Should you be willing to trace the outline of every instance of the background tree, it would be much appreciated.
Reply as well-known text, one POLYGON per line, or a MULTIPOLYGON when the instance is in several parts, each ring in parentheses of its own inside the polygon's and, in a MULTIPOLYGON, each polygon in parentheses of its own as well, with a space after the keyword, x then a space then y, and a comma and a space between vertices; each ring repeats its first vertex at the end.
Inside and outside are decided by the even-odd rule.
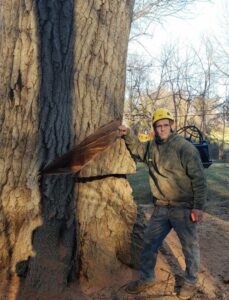
MULTIPOLYGON (((144 66, 144 74, 149 74, 147 80, 147 88, 145 87, 141 97, 150 109, 154 106, 155 102, 159 95, 155 98, 156 91, 161 90, 161 87, 166 85, 168 90, 169 81, 173 91, 171 94, 171 99, 173 103, 173 110, 179 127, 187 124, 195 120, 194 115, 198 117, 198 124, 206 134, 210 133, 212 126, 214 114, 216 121, 220 102, 221 95, 218 90, 223 78, 228 74, 227 69, 227 47, 221 41, 219 36, 215 39, 214 46, 204 36, 199 49, 195 49, 191 46, 186 55, 178 53, 179 41, 173 54, 170 53, 170 60, 163 58, 162 62, 158 62, 158 58, 152 57, 150 50, 147 50, 141 37, 147 35, 153 40, 153 24, 158 22, 163 23, 165 16, 173 16, 173 12, 176 16, 183 17, 185 12, 192 10, 190 4, 194 4, 194 1, 188 1, 172 2, 170 7, 166 7, 166 1, 136 1, 136 2, 134 12, 133 25, 130 40, 131 43, 135 42, 142 46, 146 54, 145 57, 141 55, 138 60, 138 69, 142 69, 140 65, 144 66), (167 77, 172 76, 172 77, 165 79, 165 67, 162 73, 162 67, 163 63, 167 65, 167 77), (163 79, 155 86, 155 78, 159 78, 163 73, 163 79), (207 104, 209 98, 215 99, 215 106, 211 101, 211 105, 207 104), (196 96, 199 100, 195 102, 194 108, 190 106, 196 96), (153 95, 151 102, 149 99, 149 95, 153 95), (217 69, 221 70, 221 74, 217 73, 217 69), (177 73, 172 75, 171 71, 176 72, 177 73), (145 67, 148 66, 148 73, 145 67), (208 110, 210 106, 212 111, 208 110), (219 47, 215 47, 217 43, 219 47), (168 70, 170 67, 174 69, 168 70), (197 102, 200 104, 196 106, 197 102), (190 117, 188 121, 188 114, 190 117)), ((133 79, 135 67, 131 55, 136 57, 136 54, 131 53, 129 60, 129 66, 133 68, 127 75, 131 73, 133 79)), ((228 28, 226 18, 223 24, 226 33, 228 28)), ((167 44, 163 51, 170 51, 167 44)), ((137 95, 134 102, 141 102, 137 95)), ((222 40, 227 41, 227 34, 222 40)), ((163 105, 160 101, 156 104, 163 105)), ((227 5, 224 10, 227 11, 227 5)), ((145 75, 141 78, 144 80, 145 75)), ((139 110, 138 114, 142 113, 139 110)))
MULTIPOLYGON (((130 68, 131 78, 135 78, 136 74, 138 79, 135 83, 138 82, 137 89, 136 86, 129 86, 129 82, 127 79, 127 85, 132 91, 132 100, 135 104, 135 110, 131 112, 130 107, 127 111, 135 117, 142 115, 149 119, 154 110, 159 107, 166 106, 173 112, 175 119, 177 128, 189 125, 195 125, 208 137, 212 135, 215 129, 222 121, 220 117, 223 99, 218 92, 222 92, 222 85, 224 81, 222 74, 217 68, 215 64, 215 53, 213 45, 207 39, 203 38, 202 43, 198 49, 191 46, 185 52, 179 48, 179 40, 172 44, 165 45, 161 52, 160 58, 152 58, 148 61, 140 56, 138 60, 138 74, 135 67, 130 68)), ((129 66, 134 66, 135 59, 129 66)))
MULTIPOLYGON (((184 17, 185 12, 187 13, 189 8, 192 4, 196 2, 196 0, 174 0, 170 1, 166 0, 136 0, 135 3, 133 17, 133 23, 130 38, 131 41, 136 40, 134 41, 140 42, 139 39, 142 35, 147 35, 152 38, 152 33, 150 32, 150 28, 151 24, 156 23, 162 23, 167 17, 171 16, 175 16, 178 18, 184 17)), ((205 0, 199 0, 204 2, 205 0)))

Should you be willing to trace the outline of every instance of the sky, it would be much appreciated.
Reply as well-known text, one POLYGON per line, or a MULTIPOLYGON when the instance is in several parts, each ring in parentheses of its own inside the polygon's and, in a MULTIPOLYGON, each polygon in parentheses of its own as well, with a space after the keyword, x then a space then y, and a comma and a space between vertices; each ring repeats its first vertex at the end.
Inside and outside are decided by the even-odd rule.
POLYGON ((149 30, 153 37, 141 37, 139 42, 131 42, 129 46, 129 52, 132 53, 137 51, 139 54, 146 55, 150 55, 154 56, 159 54, 162 46, 167 43, 179 40, 179 44, 183 47, 189 46, 190 44, 197 47, 201 42, 203 35, 208 36, 214 34, 218 36, 221 29, 221 25, 223 17, 228 0, 213 0, 209 2, 197 2, 193 5, 190 8, 191 13, 183 13, 183 18, 167 17, 163 22, 163 26, 157 23, 152 24, 149 30))

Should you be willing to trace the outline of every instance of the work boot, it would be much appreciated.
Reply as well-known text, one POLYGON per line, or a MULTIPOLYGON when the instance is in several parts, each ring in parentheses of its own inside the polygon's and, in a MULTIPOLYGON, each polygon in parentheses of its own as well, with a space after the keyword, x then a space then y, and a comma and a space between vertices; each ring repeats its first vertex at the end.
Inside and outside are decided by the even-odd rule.
POLYGON ((193 284, 187 282, 184 282, 184 283, 180 289, 179 296, 180 299, 186 300, 190 299, 195 295, 196 291, 196 286, 197 285, 193 284))
POLYGON ((127 285, 127 286, 125 290, 128 293, 132 294, 136 294, 141 292, 148 288, 152 287, 154 285, 154 281, 146 281, 139 279, 140 280, 132 281, 127 285))

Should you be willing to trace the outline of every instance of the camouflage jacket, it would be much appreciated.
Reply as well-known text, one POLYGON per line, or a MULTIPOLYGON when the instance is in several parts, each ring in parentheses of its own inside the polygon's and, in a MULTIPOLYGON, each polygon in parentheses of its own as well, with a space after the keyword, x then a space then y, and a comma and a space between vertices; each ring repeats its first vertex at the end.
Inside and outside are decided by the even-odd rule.
POLYGON ((160 205, 169 205, 179 207, 199 209, 202 210, 204 206, 207 195, 207 190, 206 181, 202 164, 198 151, 193 145, 182 137, 173 132, 165 142, 158 142, 154 141, 146 143, 140 143, 132 131, 128 131, 130 132, 124 137, 126 144, 132 155, 138 158, 149 166, 149 176, 151 192, 152 192, 155 204, 160 205))

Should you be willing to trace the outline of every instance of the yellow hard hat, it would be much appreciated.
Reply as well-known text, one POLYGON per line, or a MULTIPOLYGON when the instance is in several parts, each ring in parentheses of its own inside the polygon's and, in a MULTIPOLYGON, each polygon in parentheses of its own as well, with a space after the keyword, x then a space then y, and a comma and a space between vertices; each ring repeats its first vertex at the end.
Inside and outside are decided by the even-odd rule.
POLYGON ((156 110, 153 115, 152 120, 153 125, 158 121, 162 119, 168 119, 174 121, 174 119, 171 113, 165 108, 160 108, 156 110))

